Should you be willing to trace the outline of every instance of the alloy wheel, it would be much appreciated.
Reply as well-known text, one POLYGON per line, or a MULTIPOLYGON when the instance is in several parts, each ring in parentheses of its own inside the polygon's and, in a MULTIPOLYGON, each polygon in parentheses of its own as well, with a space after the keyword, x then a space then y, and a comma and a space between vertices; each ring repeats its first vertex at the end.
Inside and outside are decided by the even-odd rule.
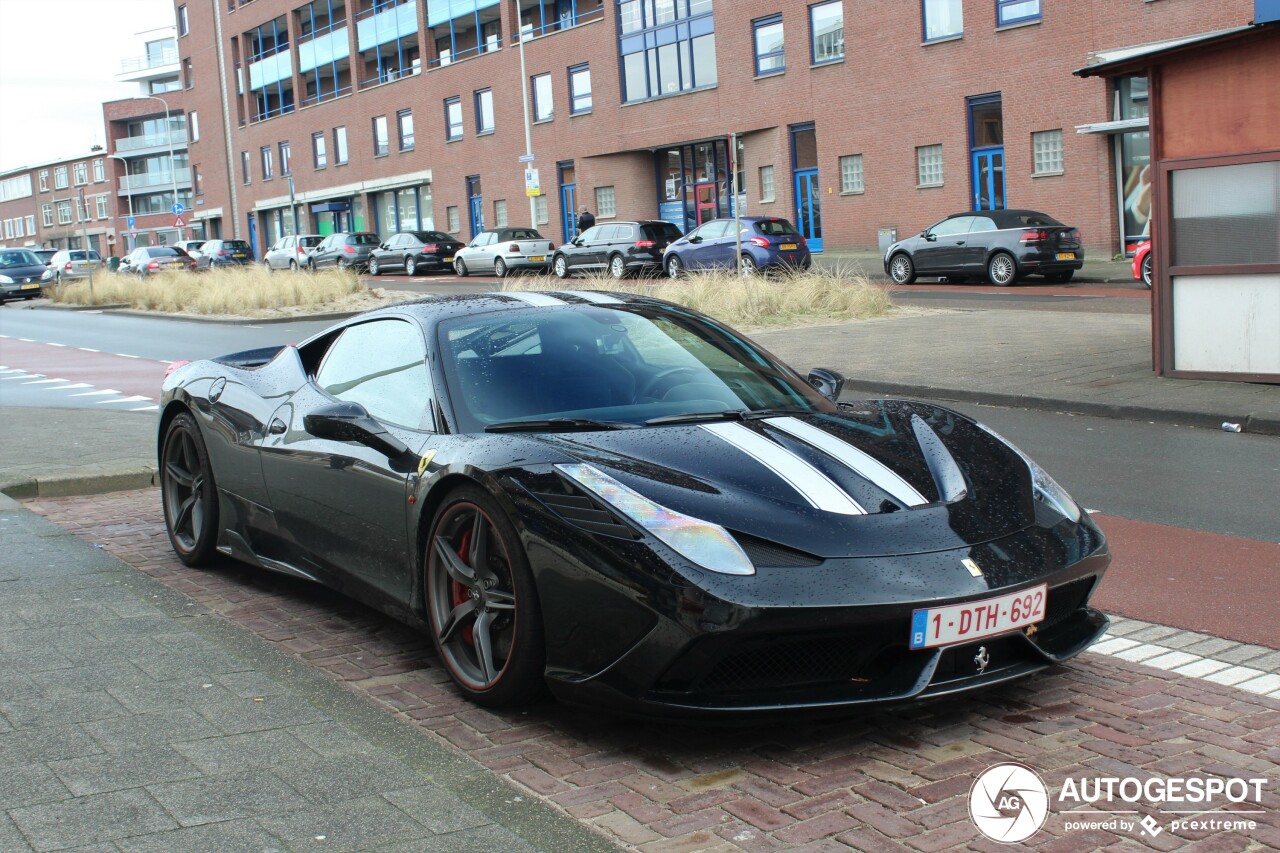
POLYGON ((497 278, 505 278, 508 272, 508 268, 505 262, 502 258, 496 258, 494 262, 494 273, 497 278))
POLYGON ((563 279, 568 276, 568 268, 566 259, 563 255, 555 256, 553 263, 553 272, 556 277, 563 279))
POLYGON ((191 425, 175 422, 164 448, 162 495, 166 522, 176 549, 181 556, 192 555, 200 545, 207 518, 206 473, 191 425))
POLYGON ((1012 284, 1016 276, 1016 266, 1012 257, 1005 253, 999 253, 992 257, 988 264, 988 276, 992 283, 998 286, 1006 286, 1012 284))
POLYGON ((371 276, 375 276, 379 275, 380 269, 380 265, 378 260, 376 257, 372 257, 369 262, 369 273, 371 276))
POLYGON ((898 254, 892 260, 890 264, 890 275, 894 282, 898 284, 911 284, 915 277, 914 274, 913 263, 907 255, 903 254, 898 254))
POLYGON ((621 255, 615 255, 610 259, 609 270, 610 275, 615 279, 621 279, 625 277, 626 271, 625 262, 621 255))
POLYGON ((411 277, 415 276, 417 271, 417 259, 411 256, 405 259, 405 266, 406 274, 411 277))
POLYGON ((667 265, 667 274, 672 279, 678 279, 682 277, 684 272, 682 262, 678 255, 673 254, 669 259, 667 265))

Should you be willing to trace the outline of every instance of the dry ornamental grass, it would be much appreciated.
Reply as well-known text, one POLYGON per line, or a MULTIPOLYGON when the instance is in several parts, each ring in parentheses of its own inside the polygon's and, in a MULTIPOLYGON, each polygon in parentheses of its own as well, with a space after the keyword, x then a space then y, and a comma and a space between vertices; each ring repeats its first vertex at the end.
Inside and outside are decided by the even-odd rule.
POLYGON ((311 273, 269 272, 261 265, 248 265, 241 267, 220 268, 201 273, 181 272, 160 272, 145 278, 122 274, 95 275, 92 295, 87 282, 81 281, 54 290, 54 302, 79 305, 128 305, 136 309, 174 313, 253 316, 276 309, 355 310, 366 306, 352 305, 369 293, 353 272, 334 270, 311 273))
POLYGON ((870 319, 887 315, 895 311, 887 288, 873 283, 863 275, 838 269, 832 270, 813 269, 771 276, 755 275, 743 277, 729 270, 700 273, 681 280, 616 280, 604 274, 564 280, 548 276, 507 279, 504 290, 571 290, 580 289, 645 294, 684 305, 729 324, 747 327, 804 325, 833 321, 870 319))

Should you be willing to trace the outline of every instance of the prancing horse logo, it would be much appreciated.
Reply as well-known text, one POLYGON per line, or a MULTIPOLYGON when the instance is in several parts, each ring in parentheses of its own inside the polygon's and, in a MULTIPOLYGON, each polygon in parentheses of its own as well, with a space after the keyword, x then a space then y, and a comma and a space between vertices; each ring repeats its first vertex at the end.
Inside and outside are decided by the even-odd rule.
POLYGON ((973 660, 977 670, 977 674, 983 674, 991 662, 990 656, 986 647, 982 645, 973 660))

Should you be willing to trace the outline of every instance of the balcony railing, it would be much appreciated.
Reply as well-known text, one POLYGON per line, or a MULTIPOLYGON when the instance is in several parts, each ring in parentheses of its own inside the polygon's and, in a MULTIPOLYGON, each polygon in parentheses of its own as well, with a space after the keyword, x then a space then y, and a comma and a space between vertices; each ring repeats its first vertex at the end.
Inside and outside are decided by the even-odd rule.
POLYGON ((116 142, 116 152, 132 151, 149 148, 166 147, 172 144, 176 146, 184 146, 188 143, 186 130, 176 130, 166 134, 158 134, 143 136, 119 138, 116 142))
POLYGON ((191 181, 191 171, 188 167, 171 171, 145 173, 126 176, 119 179, 119 190, 124 191, 134 191, 157 187, 171 187, 175 182, 179 185, 189 185, 191 181))
POLYGON ((127 58, 121 62, 121 73, 131 73, 164 66, 177 65, 179 61, 178 52, 176 48, 165 49, 158 55, 149 54, 145 56, 127 58))

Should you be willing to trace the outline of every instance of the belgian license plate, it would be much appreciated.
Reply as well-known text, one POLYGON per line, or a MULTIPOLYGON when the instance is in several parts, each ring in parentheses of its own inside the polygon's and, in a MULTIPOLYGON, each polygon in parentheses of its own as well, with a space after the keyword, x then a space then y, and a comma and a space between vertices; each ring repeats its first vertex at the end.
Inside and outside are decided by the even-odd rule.
POLYGON ((1074 260, 1076 256, 1074 252, 1061 252, 1056 255, 1057 260, 1074 260))
POLYGON ((40 289, 41 285, 38 283, 29 283, 21 285, 21 290, 27 290, 40 289))
POLYGON ((528 260, 531 262, 545 262, 545 255, 535 255, 533 256, 529 256, 528 260))
POLYGON ((966 642, 1008 632, 1042 621, 1045 615, 1047 583, 1036 587, 994 598, 935 608, 913 610, 909 643, 910 649, 921 649, 966 642))
POLYGON ((783 243, 780 247, 781 250, 786 251, 793 251, 798 248, 798 244, 794 243, 783 243))

